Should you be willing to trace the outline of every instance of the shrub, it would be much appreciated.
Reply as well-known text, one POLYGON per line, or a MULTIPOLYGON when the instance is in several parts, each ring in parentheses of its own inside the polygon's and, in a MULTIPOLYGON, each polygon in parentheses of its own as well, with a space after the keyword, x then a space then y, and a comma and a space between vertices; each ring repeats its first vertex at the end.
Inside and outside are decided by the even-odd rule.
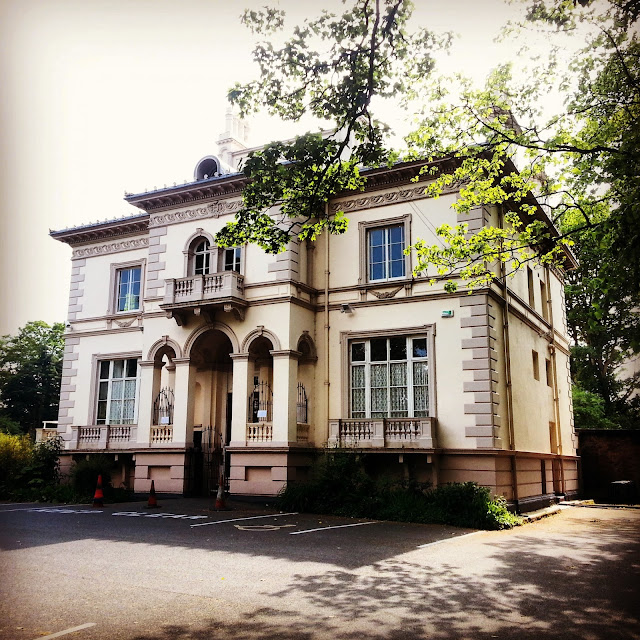
POLYGON ((28 436, 19 436, 0 433, 0 497, 18 501, 58 501, 62 502, 77 501, 77 496, 74 491, 60 485, 59 470, 59 456, 61 452, 61 441, 59 437, 49 439, 43 442, 34 444, 28 436))
POLYGON ((472 482, 447 484, 436 488, 413 482, 399 482, 384 478, 374 480, 365 472, 364 457, 356 453, 339 451, 325 454, 314 463, 308 480, 287 485, 279 496, 279 506, 284 509, 346 516, 421 523, 448 524, 461 527, 485 529, 504 529, 519 525, 521 520, 509 512, 504 498, 492 499, 489 489, 472 482))
POLYGON ((12 435, 23 435, 25 430, 21 426, 19 423, 11 419, 5 415, 0 415, 0 432, 12 435))
POLYGON ((13 435, 0 432, 0 496, 7 497, 16 484, 21 471, 31 463, 33 456, 33 444, 28 436, 13 435))

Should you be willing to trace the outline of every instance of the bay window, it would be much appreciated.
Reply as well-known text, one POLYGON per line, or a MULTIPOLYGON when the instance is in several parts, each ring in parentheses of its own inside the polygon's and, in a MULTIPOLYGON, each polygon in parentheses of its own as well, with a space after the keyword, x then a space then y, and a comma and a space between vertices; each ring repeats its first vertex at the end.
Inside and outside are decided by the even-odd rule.
POLYGON ((350 387, 349 410, 350 418, 376 418, 425 417, 429 416, 429 378, 428 339, 426 335, 404 335, 351 340, 349 344, 349 365, 350 387))
POLYGON ((136 410, 136 404, 138 381, 138 360, 133 358, 100 361, 98 367, 98 383, 96 425, 120 425, 135 424, 137 419, 136 410))

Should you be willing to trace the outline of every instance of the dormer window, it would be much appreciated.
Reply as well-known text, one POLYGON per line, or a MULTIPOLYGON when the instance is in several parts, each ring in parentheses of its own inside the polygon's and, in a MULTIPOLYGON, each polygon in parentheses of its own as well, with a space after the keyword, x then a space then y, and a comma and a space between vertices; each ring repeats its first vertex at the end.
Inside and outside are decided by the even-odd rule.
POLYGON ((206 180, 223 175, 229 171, 225 167, 224 169, 219 159, 215 156, 206 156, 197 163, 194 173, 194 180, 199 181, 206 180))

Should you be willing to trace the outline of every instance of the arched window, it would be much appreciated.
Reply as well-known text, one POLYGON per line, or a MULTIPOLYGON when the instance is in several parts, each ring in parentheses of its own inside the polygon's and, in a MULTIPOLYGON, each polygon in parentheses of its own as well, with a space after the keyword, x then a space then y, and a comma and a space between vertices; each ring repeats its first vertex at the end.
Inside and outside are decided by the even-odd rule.
POLYGON ((210 273, 211 257, 210 242, 206 239, 201 239, 200 241, 196 241, 195 247, 193 253, 193 275, 205 275, 210 273))

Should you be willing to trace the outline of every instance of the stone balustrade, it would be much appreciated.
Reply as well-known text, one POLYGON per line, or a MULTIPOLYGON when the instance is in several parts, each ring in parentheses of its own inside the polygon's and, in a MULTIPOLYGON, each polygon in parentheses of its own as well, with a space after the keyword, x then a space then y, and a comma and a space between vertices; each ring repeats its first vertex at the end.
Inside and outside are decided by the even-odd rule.
POLYGON ((165 294, 162 305, 178 305, 186 303, 195 303, 228 299, 244 299, 244 276, 234 271, 227 271, 219 273, 202 275, 197 275, 181 278, 165 279, 165 294))
POLYGON ((164 445, 169 444, 173 442, 173 426, 162 425, 164 426, 152 426, 151 429, 150 439, 152 445, 157 445, 159 444, 164 445))
POLYGON ((328 446, 340 447, 373 448, 433 449, 437 447, 436 440, 436 419, 431 417, 421 418, 391 418, 369 419, 341 419, 329 421, 329 433, 328 446))
POLYGON ((137 425, 92 425, 84 426, 72 427, 68 448, 74 450, 112 450, 131 449, 137 447, 137 425))
POLYGON ((246 427, 246 440, 248 443, 265 442, 270 442, 273 438, 273 427, 271 423, 265 423, 248 423, 246 427))

